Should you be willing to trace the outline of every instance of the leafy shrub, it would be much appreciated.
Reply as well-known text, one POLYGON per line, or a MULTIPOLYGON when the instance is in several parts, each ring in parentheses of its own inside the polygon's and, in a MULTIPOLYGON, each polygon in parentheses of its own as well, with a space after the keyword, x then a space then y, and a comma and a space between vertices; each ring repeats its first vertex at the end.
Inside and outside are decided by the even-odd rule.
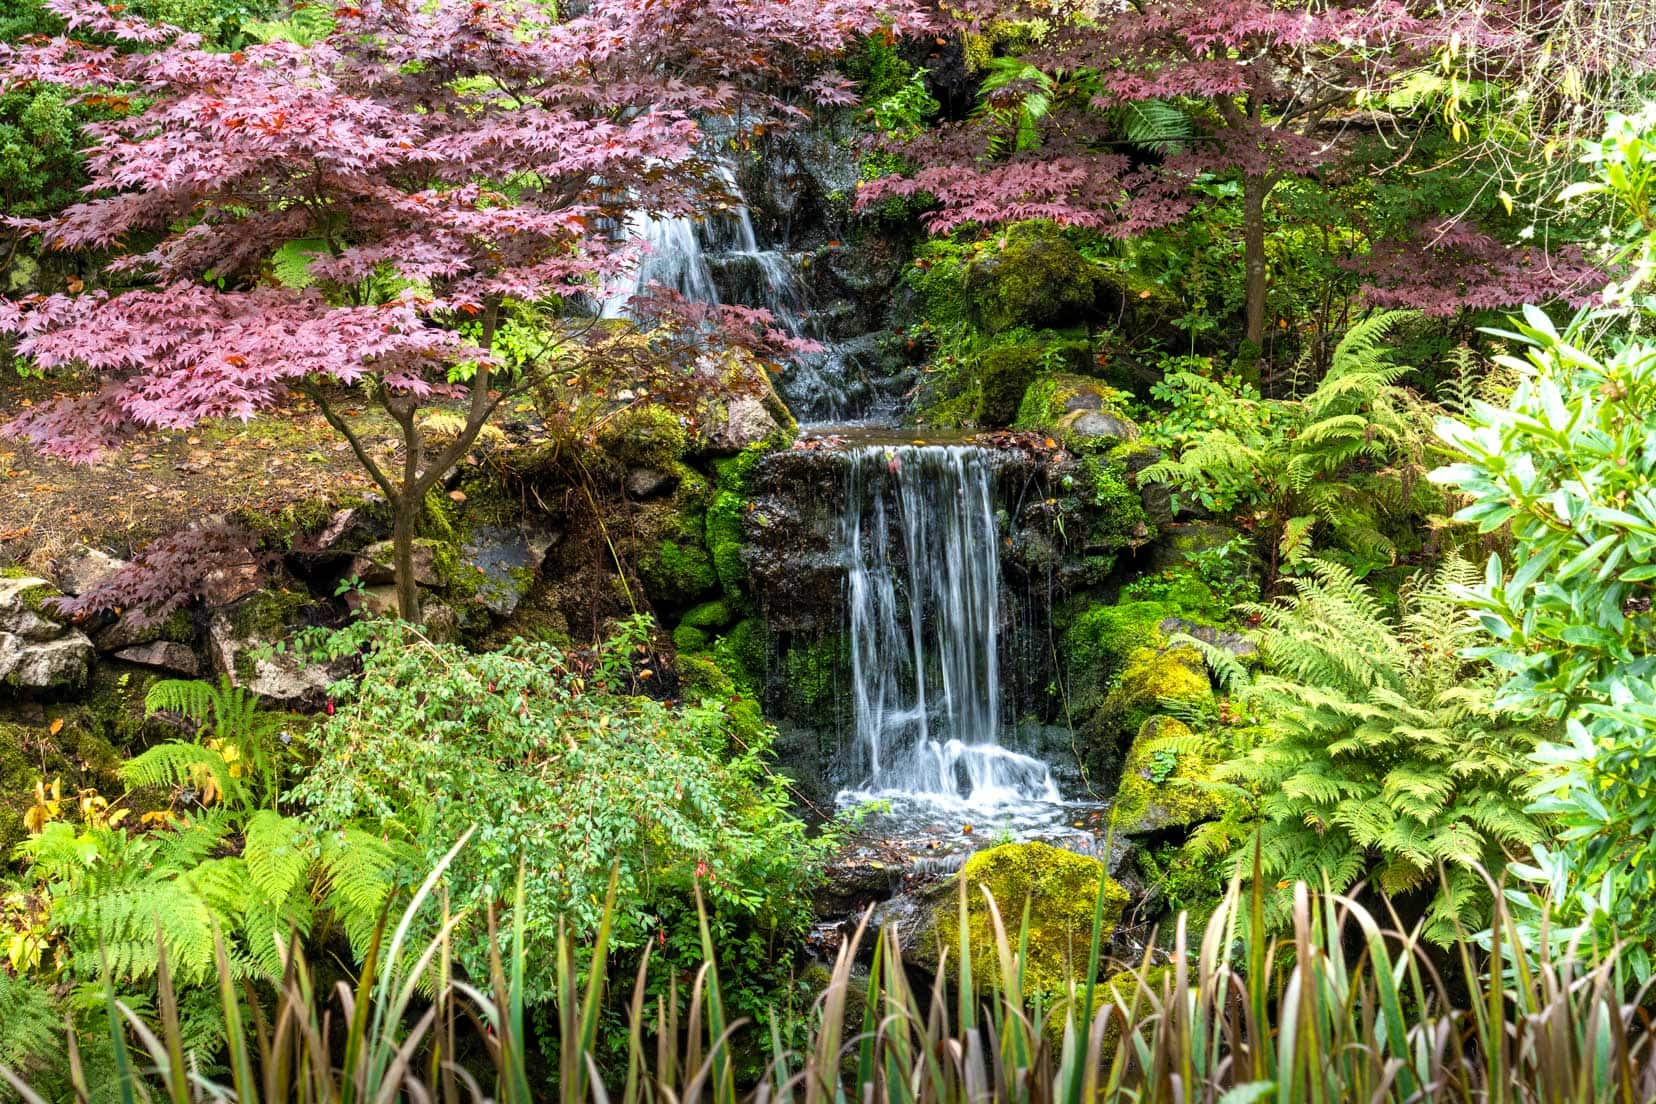
POLYGON ((1574 938, 1576 921, 1641 939, 1629 958, 1642 975, 1651 973, 1650 947, 1656 936, 1656 854, 1649 842, 1656 811, 1656 619, 1656 450, 1656 344, 1645 333, 1656 313, 1647 288, 1656 241, 1648 213, 1656 193, 1656 116, 1614 119, 1605 140, 1587 151, 1599 175, 1571 191, 1602 196, 1612 204, 1605 236, 1625 264, 1626 279, 1606 290, 1607 308, 1581 313, 1561 332, 1540 309, 1528 306, 1508 337, 1524 346, 1527 356, 1499 358, 1520 380, 1504 407, 1476 403, 1465 420, 1441 422, 1439 430, 1460 461, 1434 474, 1470 499, 1455 517, 1486 533, 1507 529, 1512 539, 1512 562, 1491 557, 1483 581, 1460 592, 1496 641, 1480 653, 1507 676, 1498 699, 1503 706, 1565 721, 1566 739, 1544 747, 1535 808, 1558 817, 1563 827, 1559 851, 1538 850, 1535 876, 1553 893, 1552 907, 1571 923, 1550 925, 1560 938, 1574 938))
POLYGON ((733 721, 721 700, 671 706, 635 692, 654 672, 646 667, 648 623, 640 618, 591 655, 565 653, 550 644, 518 641, 498 652, 478 654, 429 641, 403 623, 375 622, 333 636, 327 648, 363 653, 361 681, 338 687, 339 706, 313 738, 317 765, 294 792, 314 829, 327 834, 354 824, 408 843, 431 864, 473 824, 479 831, 452 870, 453 906, 466 917, 454 933, 458 960, 474 977, 486 973, 487 943, 483 914, 505 896, 513 872, 523 868, 528 889, 523 906, 504 917, 510 931, 524 930, 533 965, 525 989, 532 1002, 548 999, 553 989, 551 940, 562 920, 580 934, 597 930, 612 869, 620 881, 614 935, 622 947, 659 939, 675 955, 699 946, 687 900, 694 886, 706 893, 722 935, 733 942, 751 932, 797 936, 805 919, 813 863, 824 844, 806 839, 803 825, 788 815, 786 791, 763 764, 763 745, 734 746, 733 721))

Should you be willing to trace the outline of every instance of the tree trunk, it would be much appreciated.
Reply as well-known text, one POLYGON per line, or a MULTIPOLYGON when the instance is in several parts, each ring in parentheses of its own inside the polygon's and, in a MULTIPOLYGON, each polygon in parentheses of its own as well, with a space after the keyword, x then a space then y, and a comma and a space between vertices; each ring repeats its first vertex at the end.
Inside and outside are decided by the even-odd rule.
POLYGON ((1269 183, 1264 175, 1246 175, 1244 179, 1244 252, 1246 319, 1246 338, 1262 353, 1265 322, 1267 279, 1265 245, 1264 205, 1269 183))
POLYGON ((393 535, 393 562, 398 610, 402 619, 417 625, 421 619, 414 561, 414 545, 421 502, 414 494, 405 490, 405 494, 393 503, 394 522, 393 535))

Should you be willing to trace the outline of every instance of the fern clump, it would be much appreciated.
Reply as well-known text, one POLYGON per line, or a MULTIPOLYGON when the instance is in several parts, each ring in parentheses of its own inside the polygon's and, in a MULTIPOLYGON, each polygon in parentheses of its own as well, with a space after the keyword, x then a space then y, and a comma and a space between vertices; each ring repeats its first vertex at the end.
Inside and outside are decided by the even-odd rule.
POLYGON ((1399 384, 1411 368, 1391 362, 1384 341, 1407 316, 1406 312, 1381 312, 1353 327, 1337 345, 1328 374, 1303 402, 1253 402, 1258 411, 1175 443, 1175 454, 1141 471, 1140 484, 1167 483, 1184 500, 1212 510, 1250 515, 1267 539, 1265 546, 1276 569, 1296 572, 1316 554, 1348 564, 1359 575, 1398 562, 1400 534, 1419 519, 1440 509, 1441 495, 1426 479, 1433 407, 1399 384))
MULTIPOLYGON (((1494 673, 1488 665, 1461 658, 1478 631, 1452 597, 1453 589, 1475 581, 1475 569, 1457 558, 1400 595, 1398 620, 1389 620, 1372 592, 1341 566, 1313 560, 1288 597, 1274 604, 1244 607, 1261 621, 1260 644, 1268 672, 1251 680, 1228 653, 1207 648, 1210 660, 1247 703, 1266 717, 1266 738, 1249 753, 1220 766, 1216 773, 1258 794, 1263 871, 1269 884, 1324 881, 1342 893, 1362 879, 1388 894, 1429 893, 1426 934, 1440 943, 1453 939, 1457 923, 1478 931, 1487 916, 1488 892, 1480 869, 1498 877, 1511 853, 1524 852, 1542 837, 1541 827, 1525 808, 1525 775, 1538 734, 1494 706, 1494 673)), ((1252 866, 1252 847, 1244 846, 1238 860, 1244 872, 1252 866)))

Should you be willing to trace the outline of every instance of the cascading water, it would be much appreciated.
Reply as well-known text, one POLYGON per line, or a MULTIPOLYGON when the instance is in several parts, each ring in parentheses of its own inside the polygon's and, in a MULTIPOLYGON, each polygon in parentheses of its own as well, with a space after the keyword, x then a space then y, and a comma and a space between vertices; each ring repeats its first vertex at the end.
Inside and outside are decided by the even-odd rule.
POLYGON ((863 342, 825 343, 813 327, 809 299, 802 275, 800 257, 783 249, 762 247, 733 172, 726 165, 719 168, 723 188, 736 201, 729 207, 704 219, 635 215, 629 218, 624 232, 641 247, 641 256, 633 268, 604 294, 599 310, 604 318, 625 318, 632 297, 653 283, 668 287, 692 302, 716 305, 725 302, 768 309, 778 325, 793 337, 816 339, 823 347, 819 352, 798 354, 781 384, 795 415, 805 422, 841 420, 869 406, 855 397, 863 342))
POLYGON ((848 496, 839 534, 848 563, 848 599, 855 734, 853 770, 861 785, 840 795, 847 802, 898 796, 991 809, 1021 803, 1058 803, 1059 792, 1047 764, 1002 746, 999 656, 1001 599, 998 533, 995 520, 995 453, 971 446, 865 446, 844 451, 848 496))

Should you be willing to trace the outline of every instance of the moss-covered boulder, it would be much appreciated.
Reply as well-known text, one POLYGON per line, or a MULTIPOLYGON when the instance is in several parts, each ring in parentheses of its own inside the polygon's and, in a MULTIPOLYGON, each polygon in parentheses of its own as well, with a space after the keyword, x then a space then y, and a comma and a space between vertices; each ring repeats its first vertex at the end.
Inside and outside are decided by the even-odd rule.
POLYGON ((990 911, 982 891, 986 888, 995 900, 1009 939, 1015 943, 1027 900, 1030 920, 1025 980, 1028 989, 1053 994, 1063 991, 1069 979, 1084 971, 1092 934, 1095 906, 1102 884, 1104 937, 1108 939, 1128 901, 1128 895, 1097 859, 1036 842, 1006 844, 975 853, 954 879, 927 892, 925 912, 906 949, 920 965, 935 965, 941 948, 948 947, 951 960, 957 958, 960 937, 958 895, 963 882, 967 896, 967 931, 975 983, 986 988, 998 980, 998 955, 990 911))
POLYGON ((1103 381, 1084 376, 1060 372, 1046 374, 1031 380, 1019 400, 1014 423, 1017 428, 1051 433, 1062 438, 1073 448, 1095 448, 1138 439, 1141 430, 1124 412, 1122 405, 1126 397, 1103 381))
POLYGON ((1048 222, 1031 222, 1014 225, 997 237, 970 262, 965 271, 965 288, 976 323, 991 334, 1022 326, 1041 328, 1085 318, 1092 308, 1102 283, 1100 269, 1082 255, 1059 228, 1048 222))
POLYGON ((1217 796, 1201 786, 1210 780, 1215 752, 1211 741, 1196 734, 1187 724, 1169 716, 1154 716, 1141 726, 1126 757, 1119 787, 1111 811, 1111 827, 1118 836, 1152 835, 1176 829, 1185 829, 1218 816, 1222 812, 1217 796))

